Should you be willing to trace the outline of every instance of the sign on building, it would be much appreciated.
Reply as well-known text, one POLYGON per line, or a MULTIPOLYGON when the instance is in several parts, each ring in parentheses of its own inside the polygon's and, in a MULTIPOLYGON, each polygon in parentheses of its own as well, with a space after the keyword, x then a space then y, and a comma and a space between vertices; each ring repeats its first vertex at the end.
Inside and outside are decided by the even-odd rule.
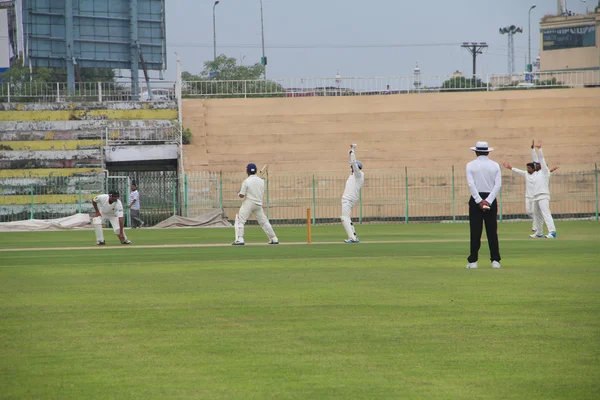
POLYGON ((596 25, 589 25, 587 26, 583 26, 563 28, 553 29, 546 29, 542 30, 543 38, 543 51, 552 50, 567 49, 583 47, 592 47, 596 46, 596 25))

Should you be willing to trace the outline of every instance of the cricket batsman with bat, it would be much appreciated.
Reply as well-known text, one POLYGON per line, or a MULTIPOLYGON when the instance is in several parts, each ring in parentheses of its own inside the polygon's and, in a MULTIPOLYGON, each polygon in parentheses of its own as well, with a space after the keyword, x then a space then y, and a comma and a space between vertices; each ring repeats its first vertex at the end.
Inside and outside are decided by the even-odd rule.
MULTIPOLYGON (((232 245, 244 245, 244 226, 250 215, 254 215, 257 221, 269 238, 269 244, 279 244, 279 241, 263 210, 262 205, 264 193, 264 188, 265 184, 263 179, 257 175, 257 166, 253 163, 249 163, 246 168, 246 172, 248 176, 244 181, 238 195, 243 201, 238 214, 236 214, 234 225, 236 238, 232 245)), ((267 169, 266 164, 261 173, 267 169)))
POLYGON ((357 144, 351 144, 349 153, 350 159, 351 173, 346 183, 345 189, 342 198, 342 204, 341 221, 348 237, 345 241, 345 243, 359 243, 354 226, 351 220, 351 211, 353 207, 359 199, 359 195, 361 188, 364 183, 364 174, 362 171, 362 163, 356 159, 355 152, 357 144))
POLYGON ((102 226, 103 222, 109 221, 112 227, 114 232, 118 237, 121 243, 125 245, 131 244, 131 241, 128 240, 124 232, 123 211, 123 207, 119 197, 119 192, 115 190, 111 190, 108 194, 104 194, 94 197, 92 201, 92 204, 96 212, 95 216, 92 220, 92 224, 95 230, 96 238, 96 245, 101 246, 105 245, 105 243, 102 226))

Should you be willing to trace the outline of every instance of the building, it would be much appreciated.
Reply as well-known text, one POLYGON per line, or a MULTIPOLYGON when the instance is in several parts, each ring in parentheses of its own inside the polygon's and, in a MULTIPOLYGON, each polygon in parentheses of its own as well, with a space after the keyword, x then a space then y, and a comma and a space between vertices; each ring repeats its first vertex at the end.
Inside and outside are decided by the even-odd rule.
POLYGON ((586 71, 590 73, 582 73, 586 80, 596 81, 591 83, 599 84, 600 68, 600 6, 593 12, 582 15, 573 15, 547 16, 540 21, 540 73, 561 73, 577 71, 582 72, 586 71))

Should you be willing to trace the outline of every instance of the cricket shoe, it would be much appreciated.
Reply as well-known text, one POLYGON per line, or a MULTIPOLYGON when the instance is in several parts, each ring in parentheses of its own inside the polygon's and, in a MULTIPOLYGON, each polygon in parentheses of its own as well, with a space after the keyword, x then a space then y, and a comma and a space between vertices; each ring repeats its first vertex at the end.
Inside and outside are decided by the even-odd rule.
POLYGON ((145 224, 143 221, 141 221, 139 227, 138 225, 138 229, 142 228, 145 224))
POLYGON ((237 241, 237 240, 233 242, 232 245, 237 246, 242 246, 246 244, 242 241, 237 241))
POLYGON ((544 237, 551 239, 556 239, 557 237, 557 236, 556 232, 549 232, 549 234, 544 237))
POLYGON ((536 233, 529 235, 530 238, 544 238, 544 235, 543 234, 539 234, 539 235, 536 233))
POLYGON ((477 260, 476 262, 468 263, 466 267, 466 269, 477 269, 478 267, 478 265, 477 260))
POLYGON ((130 240, 125 240, 121 242, 121 244, 126 245, 128 245, 132 243, 130 240))
POLYGON ((500 263, 497 261, 492 261, 491 266, 492 264, 492 268, 497 269, 501 268, 500 263))
POLYGON ((279 243, 278 238, 273 238, 275 239, 271 239, 268 244, 273 245, 278 245, 279 243))
POLYGON ((105 245, 105 241, 98 241, 96 244, 96 246, 103 246, 105 245))
POLYGON ((358 243, 360 242, 358 238, 354 239, 356 240, 352 239, 347 239, 343 242, 348 243, 358 243))

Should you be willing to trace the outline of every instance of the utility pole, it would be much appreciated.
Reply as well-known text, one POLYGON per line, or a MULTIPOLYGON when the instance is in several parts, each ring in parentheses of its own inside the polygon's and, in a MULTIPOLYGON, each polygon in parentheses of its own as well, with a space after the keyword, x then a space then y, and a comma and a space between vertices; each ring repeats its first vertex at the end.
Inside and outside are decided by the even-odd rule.
POLYGON ((472 56, 473 58, 473 83, 475 86, 476 80, 476 61, 477 55, 482 54, 482 49, 486 48, 489 46, 484 42, 480 43, 472 42, 473 43, 464 42, 461 46, 462 48, 466 48, 472 56))

